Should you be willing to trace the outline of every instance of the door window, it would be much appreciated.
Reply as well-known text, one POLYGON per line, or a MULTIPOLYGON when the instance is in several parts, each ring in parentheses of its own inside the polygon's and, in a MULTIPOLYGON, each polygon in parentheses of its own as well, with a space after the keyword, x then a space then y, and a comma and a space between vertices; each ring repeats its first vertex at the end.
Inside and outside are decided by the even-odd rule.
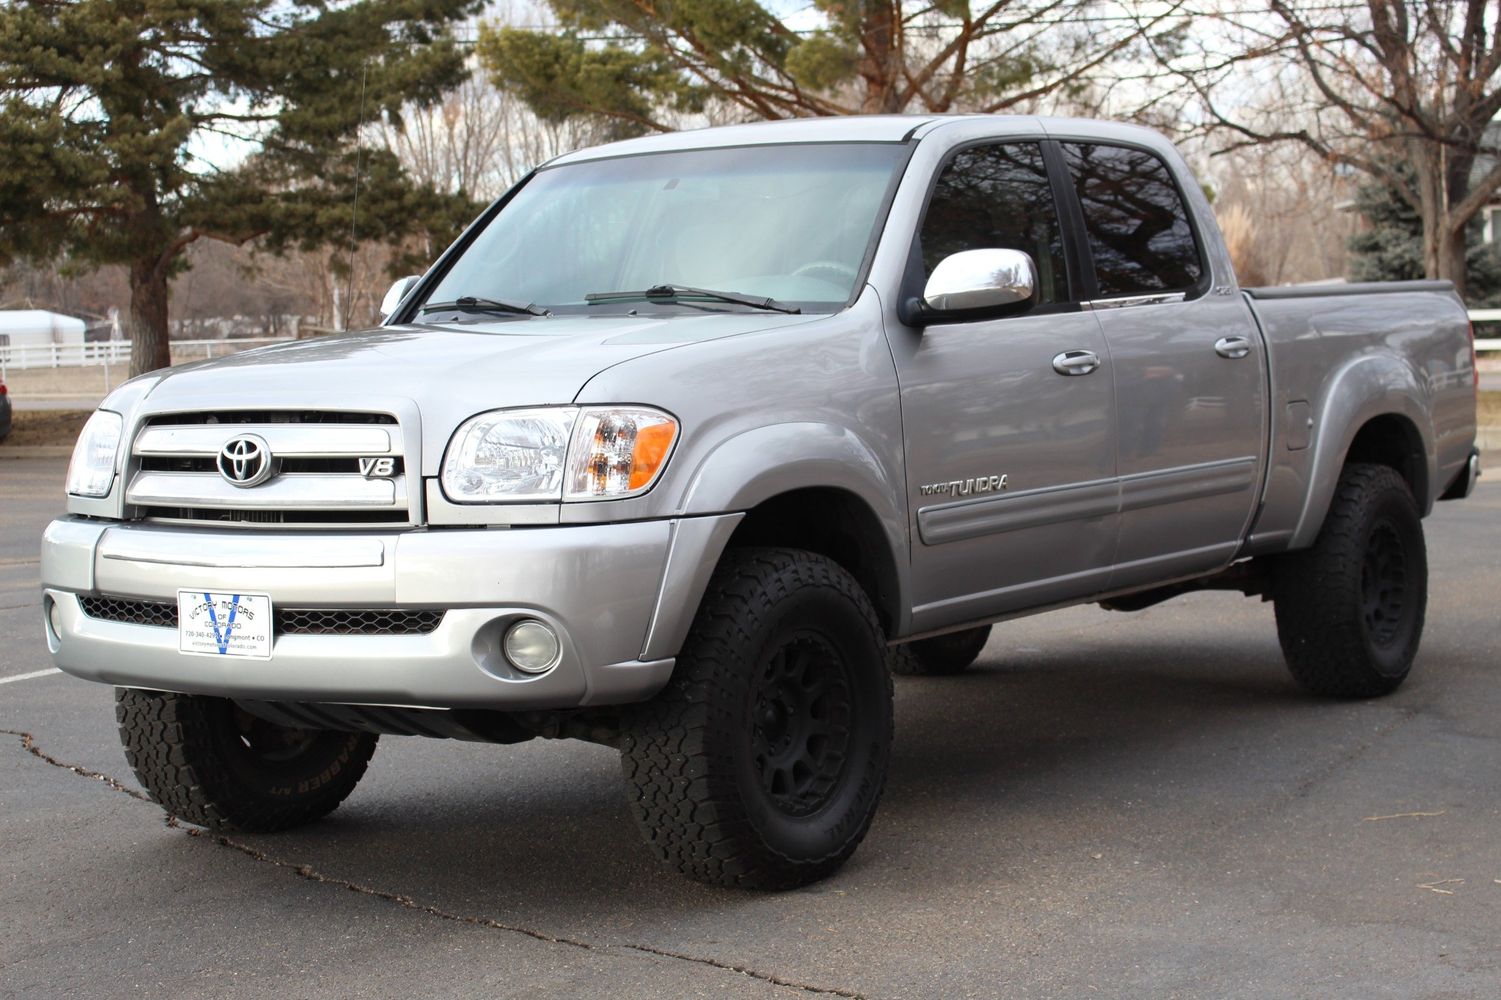
POLYGON ((919 238, 925 278, 944 258, 961 251, 979 249, 1012 249, 1028 252, 1037 266, 1039 303, 1063 302, 1070 298, 1060 225, 1040 145, 1034 142, 974 147, 959 151, 942 172, 925 215, 919 238))
POLYGON ((1203 272, 1201 259, 1181 196, 1166 165, 1156 156, 1143 150, 1107 145, 1064 143, 1062 149, 1077 192, 1093 262, 1099 296, 1185 291, 1195 286, 1203 272))

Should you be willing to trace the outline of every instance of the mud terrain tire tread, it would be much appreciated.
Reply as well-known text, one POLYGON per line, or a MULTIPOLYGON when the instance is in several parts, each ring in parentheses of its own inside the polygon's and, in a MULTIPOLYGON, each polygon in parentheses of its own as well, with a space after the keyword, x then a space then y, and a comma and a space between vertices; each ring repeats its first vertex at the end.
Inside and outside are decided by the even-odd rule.
POLYGON ((319 732, 301 762, 302 777, 230 762, 226 741, 239 738, 233 733, 232 704, 224 699, 121 688, 116 690, 116 716, 126 759, 148 794, 169 813, 185 821, 218 831, 273 832, 308 824, 328 814, 348 796, 363 775, 376 746, 377 736, 363 733, 319 732))
POLYGON ((867 594, 845 570, 827 558, 794 548, 731 549, 716 568, 667 688, 638 710, 628 724, 621 757, 632 811, 648 845, 665 866, 700 882, 749 888, 786 889, 816 881, 835 871, 855 850, 868 829, 885 781, 892 729, 892 687, 885 663, 883 634, 867 594), (747 752, 750 709, 753 687, 764 644, 810 599, 845 622, 864 645, 849 666, 854 701, 863 701, 868 718, 855 717, 851 727, 865 743, 864 753, 850 759, 838 795, 853 795, 853 803, 818 835, 828 849, 813 855, 793 856, 779 849, 756 819, 736 775, 738 755, 747 752), (858 780, 860 786, 851 792, 848 780, 858 780))

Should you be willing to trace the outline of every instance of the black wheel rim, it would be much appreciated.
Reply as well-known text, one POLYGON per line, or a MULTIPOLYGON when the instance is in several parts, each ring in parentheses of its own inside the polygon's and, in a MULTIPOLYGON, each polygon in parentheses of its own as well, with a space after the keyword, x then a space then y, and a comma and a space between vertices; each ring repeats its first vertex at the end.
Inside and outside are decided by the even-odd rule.
POLYGON ((752 710, 754 767, 764 794, 779 811, 788 816, 804 816, 817 811, 833 797, 845 768, 849 750, 852 695, 847 665, 832 645, 814 633, 799 633, 773 651, 762 668, 752 710))
POLYGON ((1404 616, 1409 604, 1406 554, 1402 540, 1396 529, 1387 522, 1376 525, 1368 541, 1362 571, 1363 604, 1368 633, 1373 642, 1381 646, 1390 645, 1402 631, 1404 616))

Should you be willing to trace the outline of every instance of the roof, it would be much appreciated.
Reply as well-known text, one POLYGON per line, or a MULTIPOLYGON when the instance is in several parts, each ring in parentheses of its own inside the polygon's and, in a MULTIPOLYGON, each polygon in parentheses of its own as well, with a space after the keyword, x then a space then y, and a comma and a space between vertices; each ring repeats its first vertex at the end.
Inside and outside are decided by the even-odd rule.
POLYGON ((853 142, 895 143, 941 130, 946 126, 983 120, 1004 131, 1013 126, 1017 132, 1077 134, 1131 141, 1166 141, 1154 131, 1135 126, 1099 120, 992 115, 926 115, 862 115, 787 119, 722 126, 655 134, 573 151, 549 161, 546 166, 643 154, 693 149, 798 143, 853 142))
POLYGON ((87 326, 84 321, 73 317, 44 310, 0 310, 0 333, 11 334, 54 334, 82 338, 87 326))
POLYGON ((917 128, 934 120, 934 115, 872 115, 789 119, 723 126, 656 134, 578 150, 555 158, 549 165, 638 154, 711 147, 823 142, 902 142, 917 128))

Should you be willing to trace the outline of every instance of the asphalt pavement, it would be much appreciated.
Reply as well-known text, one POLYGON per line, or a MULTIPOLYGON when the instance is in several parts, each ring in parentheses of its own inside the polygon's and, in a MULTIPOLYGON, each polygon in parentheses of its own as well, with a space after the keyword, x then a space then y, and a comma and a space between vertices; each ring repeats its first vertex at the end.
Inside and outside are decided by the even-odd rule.
POLYGON ((1324 703, 1299 694, 1281 666, 1270 606, 1229 594, 1200 594, 1129 615, 1077 608, 999 626, 974 671, 953 679, 899 679, 893 772, 871 833, 850 864, 828 882, 775 895, 702 887, 658 870, 637 841, 611 750, 586 744, 536 741, 515 748, 385 737, 361 786, 328 821, 292 834, 222 839, 173 824, 141 796, 116 742, 109 689, 47 671, 38 597, 37 536, 58 505, 65 460, 0 462, 0 901, 0 995, 20 997, 210 996, 225 997, 1038 997, 1495 998, 1501 991, 1501 694, 1497 664, 1501 485, 1483 483, 1470 501, 1441 504, 1426 525, 1432 571, 1427 631, 1412 679, 1393 697, 1364 703, 1324 703))

